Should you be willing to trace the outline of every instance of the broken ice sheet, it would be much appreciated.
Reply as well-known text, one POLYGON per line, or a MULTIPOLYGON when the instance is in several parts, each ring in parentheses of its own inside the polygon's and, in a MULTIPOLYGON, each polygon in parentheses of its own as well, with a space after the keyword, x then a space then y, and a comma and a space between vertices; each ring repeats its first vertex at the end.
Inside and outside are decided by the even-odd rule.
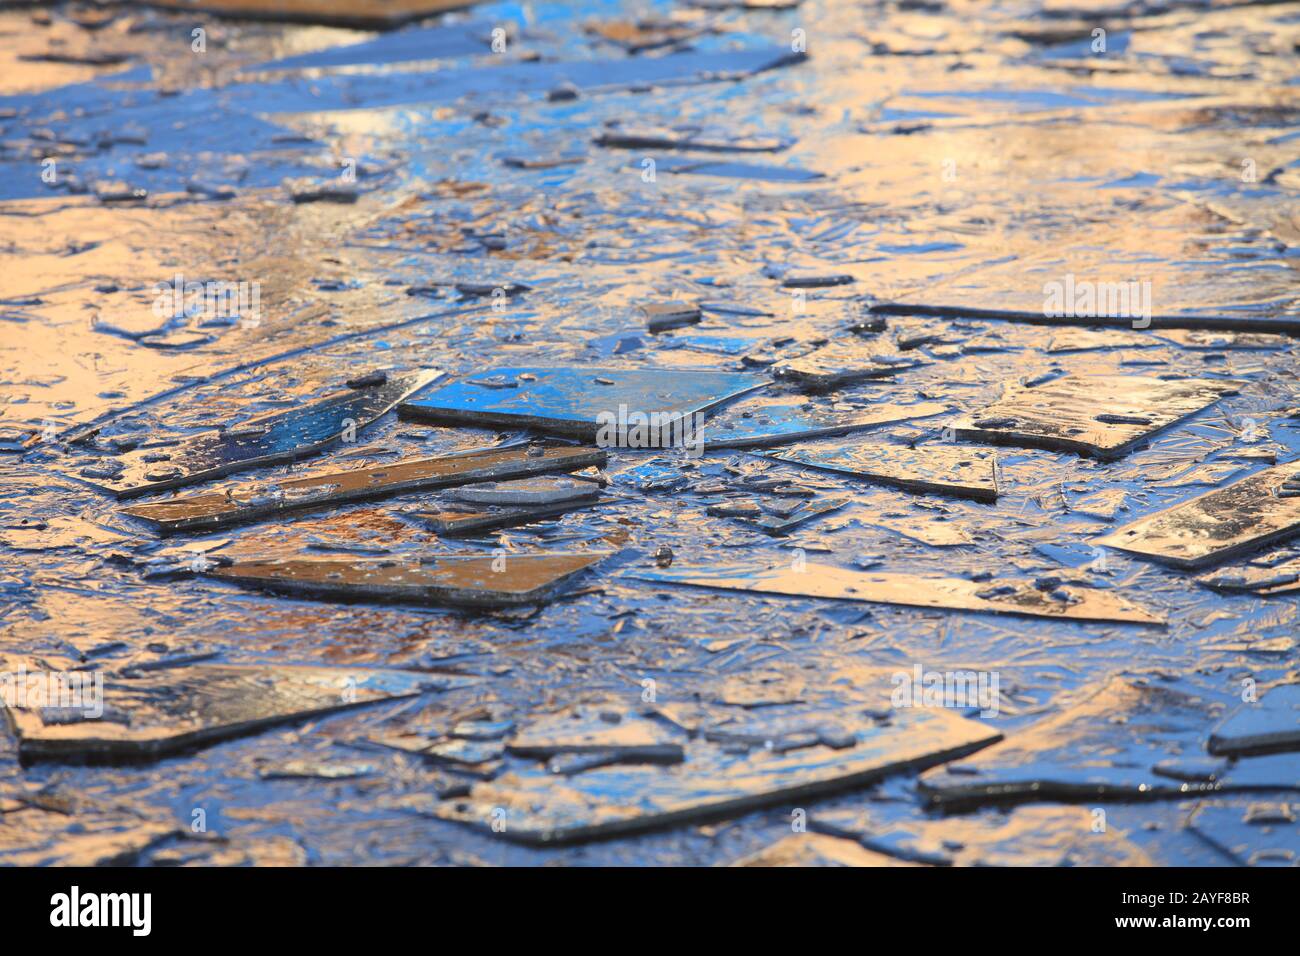
POLYGON ((923 402, 911 405, 876 404, 863 411, 841 413, 803 403, 760 404, 746 402, 723 409, 705 428, 705 450, 739 449, 791 443, 797 441, 844 434, 894 422, 937 415, 949 410, 949 406, 932 402, 923 402))
POLYGON ((788 44, 748 49, 676 52, 669 55, 642 57, 583 58, 565 61, 542 58, 535 60, 513 59, 489 69, 387 70, 382 72, 332 73, 307 80, 295 76, 284 80, 226 84, 221 91, 222 107, 262 114, 318 112, 332 110, 376 110, 408 104, 427 106, 473 100, 482 108, 544 95, 544 91, 562 91, 569 94, 593 89, 608 90, 663 84, 708 83, 744 77, 804 61, 805 54, 791 52, 788 44))
POLYGON ((463 9, 474 4, 479 0, 345 0, 277 0, 269 4, 263 0, 151 0, 151 5, 177 11, 194 11, 241 18, 329 25, 343 27, 388 29, 409 21, 423 18, 440 12, 463 9))
POLYGON ((337 761, 303 760, 295 759, 260 767, 258 773, 261 778, 270 780, 295 779, 347 780, 372 775, 378 770, 375 764, 361 761, 337 761))
MULTIPOLYGON (((1211 792, 1232 787, 1232 769, 1219 776, 1176 772, 1169 763, 1181 754, 1187 760, 1200 758, 1203 736, 1221 708, 1197 695, 1156 681, 1117 676, 1091 688, 1083 698, 963 763, 927 773, 919 779, 922 791, 932 805, 951 810, 977 805, 1046 801, 1139 800, 1182 797, 1196 792, 1211 792)), ((1293 771, 1290 786, 1300 785, 1300 775, 1293 771)))
POLYGON ((997 460, 992 451, 944 444, 922 445, 914 448, 899 444, 871 443, 805 446, 767 453, 767 457, 784 462, 803 465, 850 475, 915 493, 935 493, 987 502, 996 501, 998 495, 997 460))
POLYGON ((1270 350, 1286 348, 1292 340, 1288 336, 1263 333, 1237 332, 1220 330, 1178 329, 1162 329, 1159 334, 1160 338, 1172 341, 1188 349, 1201 350, 1270 350))
POLYGON ((802 0, 687 0, 687 6, 708 10, 755 10, 778 11, 792 10, 798 7, 802 0))
POLYGON ((575 478, 549 476, 508 481, 490 481, 464 486, 447 493, 447 498, 476 504, 493 505, 541 506, 593 498, 599 494, 600 486, 595 482, 575 478))
POLYGON ((800 388, 815 392, 829 391, 861 381, 892 376, 902 371, 918 367, 926 363, 914 355, 902 354, 886 343, 873 340, 832 343, 780 364, 773 370, 778 377, 792 382, 800 388))
POLYGON ((742 519, 758 529, 775 536, 781 536, 817 518, 837 511, 850 502, 849 496, 828 496, 810 501, 789 501, 767 502, 760 505, 761 513, 742 519))
POLYGON ((669 429, 669 422, 687 420, 693 414, 706 412, 726 401, 763 387, 768 380, 757 375, 709 370, 575 367, 563 368, 510 367, 492 369, 440 388, 424 398, 400 405, 399 414, 403 417, 457 425, 521 427, 596 439, 607 421, 615 429, 622 421, 631 433, 640 425, 641 430, 669 429))
POLYGON ((869 784, 885 776, 952 759, 985 746, 998 735, 949 711, 916 709, 903 712, 886 725, 865 719, 853 744, 838 750, 816 745, 781 754, 765 750, 731 754, 718 745, 702 741, 689 743, 685 763, 667 767, 637 765, 600 768, 560 779, 543 769, 521 770, 473 786, 468 797, 444 802, 433 811, 437 817, 477 826, 509 840, 535 844, 555 844, 597 838, 702 819, 742 813, 751 809, 869 784))
MULTIPOLYGON (((489 780, 498 774, 503 767, 504 745, 495 741, 472 741, 461 739, 432 739, 428 736, 417 732, 395 734, 383 734, 366 738, 370 743, 421 757, 433 763, 440 764, 458 773, 489 780)), ((464 793, 464 787, 455 787, 453 793, 464 793)))
POLYGON ((826 178, 824 173, 795 167, 719 160, 704 160, 675 156, 660 156, 655 159, 656 172, 741 179, 759 182, 792 183, 814 182, 826 178))
POLYGON ((697 306, 681 302, 669 302, 665 303, 646 303, 639 307, 647 320, 647 332, 656 333, 699 323, 702 313, 697 306))
POLYGON ((1033 386, 1008 386, 999 400, 978 412, 961 416, 952 423, 958 438, 1002 444, 1072 451, 1109 460, 1119 458, 1159 431, 1197 413, 1237 389, 1242 383, 1233 381, 1184 379, 1170 380, 1140 376, 1069 376, 1033 386))
POLYGON ((1115 829, 1095 832, 1093 813, 1081 806, 1025 806, 1007 812, 965 817, 888 819, 880 810, 869 805, 861 809, 813 811, 808 822, 813 831, 856 841, 867 850, 917 864, 947 866, 1152 866, 1150 859, 1115 829))
POLYGON ((1224 567, 1197 577, 1198 583, 1217 590, 1228 592, 1247 592, 1259 595, 1283 594, 1300 590, 1300 556, 1286 551, 1280 560, 1269 560, 1269 556, 1263 556, 1255 561, 1244 565, 1224 567))
POLYGON ((1113 521, 1120 512, 1128 510, 1128 491, 1123 488, 1111 488, 1096 490, 1089 486, 1077 486, 1066 490, 1080 494, 1078 497, 1066 497, 1066 506, 1070 512, 1081 514, 1107 521, 1113 521))
POLYGON ((222 430, 215 430, 184 439, 174 446, 135 449, 117 457, 124 467, 115 476, 79 477, 81 481, 123 499, 226 476, 236 472, 295 460, 315 453, 374 422, 402 400, 442 376, 438 371, 422 371, 403 376, 388 377, 382 384, 347 390, 296 408, 260 416, 222 430))
POLYGON ((1137 520, 1097 540, 1101 544, 1142 557, 1190 569, 1225 561, 1284 539, 1300 531, 1300 493, 1287 491, 1300 477, 1300 463, 1294 462, 1265 469, 1226 487, 1216 489, 1160 512, 1137 520))
POLYGON ((1160 345, 1160 341, 1149 335, 1133 332, 1125 332, 1118 330, 1102 331, 1083 328, 1063 328, 1054 332, 1045 350, 1050 354, 1065 353, 1093 350, 1108 350, 1120 348, 1148 348, 1160 345))
POLYGON ((651 715, 634 712, 616 701, 576 704, 534 719, 520 730, 507 744, 509 751, 518 755, 544 759, 563 754, 599 754, 609 762, 679 763, 684 757, 685 735, 667 723, 651 715))
POLYGON ((608 556, 609 552, 558 553, 502 554, 494 556, 460 555, 395 559, 366 560, 301 558, 276 561, 250 561, 210 570, 211 575, 238 584, 294 595, 347 599, 387 600, 428 604, 488 608, 533 603, 547 599, 578 574, 608 556))
POLYGON ((383 35, 364 42, 329 47, 243 68, 242 73, 285 70, 316 69, 440 59, 489 52, 494 24, 486 21, 473 21, 459 24, 442 24, 425 28, 409 29, 383 35))
POLYGON ((1300 684, 1286 684, 1272 688, 1256 702, 1245 702, 1223 720, 1211 733, 1207 748, 1211 754, 1237 756, 1300 749, 1300 684))
POLYGON ((635 579, 662 584, 678 584, 712 589, 992 613, 999 613, 1087 621, 1164 625, 1164 618, 1109 591, 1061 585, 1045 592, 1029 581, 999 579, 992 583, 956 578, 895 572, 856 571, 808 562, 800 571, 788 566, 674 567, 656 570, 636 570, 630 574, 635 579))
POLYGON ((87 707, 65 715, 70 708, 58 708, 57 719, 35 701, 7 705, 5 713, 18 742, 20 757, 33 759, 66 757, 135 759, 156 757, 263 730, 274 725, 384 700, 407 697, 469 679, 386 670, 285 665, 227 665, 201 664, 130 679, 108 676, 103 681, 101 708, 87 707), (100 717, 89 716, 96 708, 103 711, 100 717))
POLYGON ((11 801, 8 793, 0 792, 0 866, 71 866, 78 867, 131 865, 144 851, 181 833, 180 828, 161 813, 113 804, 83 796, 70 796, 58 790, 48 790, 33 794, 20 794, 11 801))
POLYGON ((932 547, 952 547, 972 544, 973 540, 958 522, 946 520, 941 515, 928 519, 919 515, 893 513, 879 514, 871 513, 859 519, 867 525, 880 528, 932 547))
POLYGON ((794 833, 761 850, 733 862, 729 866, 740 867, 893 867, 917 865, 869 850, 857 842, 815 833, 794 833))
POLYGON ((423 524, 440 536, 470 535, 493 529, 519 526, 566 514, 570 512, 616 501, 612 496, 601 496, 598 487, 593 484, 590 496, 532 505, 474 505, 458 501, 430 502, 403 513, 408 517, 423 524))
POLYGON ((589 21, 583 25, 583 29, 590 34, 623 47, 631 53, 637 53, 661 47, 675 45, 699 36, 705 32, 704 27, 671 20, 646 19, 634 22, 623 20, 589 21))
POLYGON ((644 126, 630 127, 616 125, 607 128, 596 136, 592 142, 602 147, 647 150, 661 149, 712 152, 776 152, 789 148, 792 140, 767 136, 737 136, 722 130, 709 131, 698 127, 681 127, 669 128, 644 126))
POLYGON ((1159 481, 1151 482, 1152 488, 1178 488, 1199 485, 1217 485, 1243 471, 1246 466, 1240 463, 1213 461, 1195 465, 1173 477, 1159 481))
POLYGON ((1300 801, 1245 801, 1207 800, 1200 803, 1188 816, 1186 828, 1240 866, 1300 866, 1300 824, 1296 821, 1300 812, 1300 801))
POLYGON ((262 485, 194 495, 136 505, 123 509, 123 513, 141 520, 163 533, 206 530, 300 509, 325 507, 347 502, 486 481, 493 481, 605 465, 605 451, 579 447, 546 447, 537 455, 529 447, 516 446, 498 449, 487 449, 430 458, 405 459, 363 468, 262 485))

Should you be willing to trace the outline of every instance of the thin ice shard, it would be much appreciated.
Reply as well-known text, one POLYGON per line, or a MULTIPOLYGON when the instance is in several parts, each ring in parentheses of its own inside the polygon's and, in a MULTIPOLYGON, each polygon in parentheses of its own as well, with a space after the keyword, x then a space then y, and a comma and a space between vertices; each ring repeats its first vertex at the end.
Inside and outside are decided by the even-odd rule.
MULTIPOLYGON (((1098 327, 1102 326, 1132 330, 1134 320, 1131 316, 1119 315, 1111 316, 1092 314, 1068 316, 1050 316, 1041 311, 1027 311, 957 305, 896 302, 878 302, 869 306, 872 313, 883 316, 918 316, 967 320, 996 320, 1031 324, 1098 327)), ((1293 315, 1216 315, 1204 313, 1196 314, 1150 315, 1150 328, 1160 333, 1170 329, 1205 330, 1291 334, 1300 333, 1300 318, 1293 315)))
POLYGON ((997 459, 991 451, 943 445, 924 445, 914 448, 902 445, 875 443, 837 446, 810 446, 768 453, 767 457, 784 462, 803 465, 850 475, 915 493, 947 495, 988 502, 996 501, 998 496, 997 459))
POLYGON ((540 506, 593 498, 599 494, 600 486, 596 482, 567 477, 548 477, 515 480, 484 482, 461 487, 448 493, 449 498, 470 503, 492 505, 540 506))
POLYGON ((617 751, 629 757, 639 752, 658 762, 679 762, 683 757, 684 735, 653 717, 633 712, 615 702, 605 704, 577 704, 534 720, 508 742, 508 749, 515 754, 543 759, 562 754, 587 754, 617 751))
MULTIPOLYGON (((825 392, 870 379, 889 377, 901 371, 915 368, 927 363, 916 357, 902 354, 889 345, 870 340, 866 342, 833 343, 778 365, 774 370, 776 375, 809 392, 825 392)), ((789 278, 787 284, 797 281, 789 278)))
POLYGON ((441 12, 463 9, 475 4, 479 0, 346 0, 276 0, 272 4, 262 0, 149 0, 149 5, 171 10, 214 14, 247 19, 261 19, 282 22, 295 22, 359 28, 388 29, 441 12))
POLYGON ((824 173, 794 167, 718 160, 708 161, 671 156, 660 156, 656 161, 656 171, 678 174, 711 176, 723 178, 733 178, 764 182, 787 182, 796 183, 813 182, 826 178, 824 173))
POLYGON ((834 837, 856 841, 868 851, 920 865, 965 866, 1150 866, 1153 862, 1117 830, 1095 832, 1093 815, 1087 808, 1074 806, 1027 806, 1014 809, 1006 815, 932 818, 926 817, 891 820, 869 805, 861 808, 813 812, 808 822, 811 829, 834 837))
POLYGON ((1125 348, 1150 348, 1162 344, 1159 340, 1152 336, 1136 332, 1128 333, 1115 330, 1105 331, 1083 328, 1065 328, 1052 335, 1046 349, 1049 354, 1067 353, 1094 350, 1107 350, 1125 348))
POLYGON ((513 505, 472 504, 453 501, 421 507, 408 513, 409 517, 425 525, 440 536, 452 537, 479 533, 487 530, 518 526, 616 501, 612 496, 602 496, 593 484, 593 493, 589 496, 541 504, 513 505))
POLYGON ((1300 589, 1300 555, 1267 564, 1267 557, 1258 564, 1250 564, 1222 568, 1202 575, 1197 578, 1198 583, 1217 590, 1228 592, 1246 592, 1262 595, 1290 593, 1300 589))
POLYGON ((90 757, 113 758, 153 758, 261 730, 280 723, 334 712, 376 701, 405 697, 467 679, 442 677, 393 670, 299 666, 198 665, 127 680, 108 678, 104 683, 99 717, 90 709, 40 706, 37 700, 4 709, 24 758, 90 757))
POLYGON ((689 422, 692 415, 705 413, 725 401, 766 386, 768 379, 754 375, 710 370, 510 367, 492 369, 441 388, 422 399, 402 404, 398 411, 402 417, 459 425, 526 427, 596 440, 605 421, 617 432, 621 424, 629 438, 639 429, 650 440, 667 440, 675 422, 689 422))
POLYGON ((657 333, 699 323, 702 315, 698 306, 682 302, 668 302, 666 303, 647 303, 639 307, 647 320, 647 332, 657 333))
POLYGON ((966 533, 958 522, 943 520, 943 516, 936 516, 927 520, 924 516, 907 514, 888 514, 884 515, 872 515, 864 519, 866 523, 927 545, 931 547, 950 547, 968 545, 972 543, 972 538, 966 533))
POLYGON ((848 504, 850 500, 846 495, 791 503, 787 506, 779 506, 769 503, 762 506, 765 513, 746 520, 755 527, 773 536, 782 536, 811 521, 836 511, 848 504))
POLYGON ((800 572, 782 564, 775 567, 675 567, 659 570, 637 570, 632 577, 649 582, 768 594, 1043 617, 1071 620, 1163 625, 1164 618, 1105 590, 1063 586, 1046 593, 1027 581, 988 583, 964 579, 894 572, 853 571, 828 565, 808 563, 800 572))
POLYGON ((761 750, 740 754, 704 741, 688 745, 686 763, 671 767, 623 766, 595 769, 559 780, 544 769, 520 770, 472 787, 468 798, 444 802, 434 809, 435 816, 476 826, 509 840, 532 844, 557 844, 598 838, 737 813, 868 784, 889 775, 931 765, 967 754, 997 739, 997 734, 947 711, 916 709, 898 713, 888 725, 864 720, 848 746, 838 749, 816 745, 781 754, 761 750))
POLYGON ((1000 444, 1071 451, 1108 460, 1120 458, 1161 430, 1199 412, 1226 395, 1235 393, 1242 382, 1198 379, 1164 380, 1150 376, 1066 376, 1033 387, 1009 386, 998 401, 976 413, 960 416, 952 425, 958 438, 1000 444))
POLYGON ((858 842, 820 834, 804 832, 792 834, 757 852, 737 860, 729 865, 735 867, 904 867, 918 865, 867 849, 858 842))
POLYGON ((924 402, 913 405, 876 405, 861 413, 847 415, 808 409, 802 404, 767 405, 753 410, 730 407, 705 427, 705 450, 740 449, 769 446, 840 435, 900 421, 932 416, 948 411, 950 406, 932 402, 924 402), (748 417, 740 417, 745 411, 749 411, 748 417))
POLYGON ((547 599, 571 579, 609 555, 605 553, 547 553, 488 556, 440 556, 421 559, 351 560, 305 558, 260 562, 244 562, 210 571, 213 576, 239 584, 294 595, 351 599, 372 599, 486 608, 533 603, 547 599))
POLYGON ((1135 521, 1097 540, 1108 547, 1186 569, 1193 569, 1229 560, 1287 538, 1300 531, 1300 494, 1288 495, 1286 486, 1300 478, 1300 461, 1266 469, 1224 488, 1214 490, 1166 510, 1135 521))
MULTIPOLYGON (((1223 776, 1179 773, 1169 768, 1170 754, 1198 754, 1205 730, 1219 708, 1200 696, 1156 681, 1142 682, 1117 676, 1092 690, 1084 699, 961 764, 932 771, 920 777, 921 791, 933 805, 953 810, 977 805, 1048 801, 1123 800, 1169 799, 1233 788, 1232 769, 1223 776)), ((1300 784, 1300 776, 1292 767, 1290 787, 1300 784)), ((1242 786, 1254 787, 1258 780, 1244 780, 1242 786)))
POLYGON ((1240 801, 1205 800, 1201 802, 1187 818, 1186 829, 1240 866, 1296 866, 1300 861, 1300 825, 1296 822, 1300 806, 1293 802, 1260 800, 1248 802, 1240 801))
POLYGON ((1216 727, 1211 734, 1208 745, 1209 753, 1233 756, 1300 749, 1300 683, 1274 687, 1257 702, 1244 703, 1216 727))
POLYGON ((123 513, 144 521, 162 533, 208 530, 291 511, 485 481, 492 481, 604 465, 607 456, 603 450, 578 447, 546 447, 540 455, 533 455, 523 446, 430 458, 408 459, 364 468, 218 493, 199 494, 124 508, 123 513))
POLYGON ((712 152, 736 152, 745 153, 781 151, 789 147, 793 141, 787 139, 763 136, 734 136, 722 131, 711 132, 695 128, 680 128, 630 127, 615 126, 598 134, 592 142, 602 147, 644 150, 682 150, 712 152))
POLYGON ((704 27, 671 20, 646 19, 638 21, 619 20, 589 21, 582 26, 586 32, 623 47, 633 54, 653 49, 680 44, 699 36, 704 32, 704 27))
POLYGON ((401 401, 442 376, 440 372, 430 370, 387 378, 383 383, 357 389, 349 389, 304 406, 251 419, 229 429, 206 432, 183 441, 169 449, 135 449, 117 458, 124 466, 114 477, 79 478, 97 489, 116 495, 119 499, 138 496, 218 478, 241 471, 291 461, 314 454, 374 422, 401 401))

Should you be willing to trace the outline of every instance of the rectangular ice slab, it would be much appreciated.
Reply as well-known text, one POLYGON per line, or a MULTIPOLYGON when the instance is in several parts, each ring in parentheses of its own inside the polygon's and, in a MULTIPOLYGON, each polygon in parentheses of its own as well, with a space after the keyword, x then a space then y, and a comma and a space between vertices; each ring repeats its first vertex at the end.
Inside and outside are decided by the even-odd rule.
POLYGON ((404 399, 439 378, 442 373, 429 369, 405 375, 390 377, 378 384, 344 391, 312 403, 248 420, 231 429, 204 432, 169 448, 140 448, 122 455, 117 460, 125 467, 113 477, 79 477, 82 481, 122 499, 206 481, 254 468, 283 463, 313 454, 374 422, 404 399))
POLYGON ((1295 534, 1300 528, 1300 496, 1284 497, 1282 486, 1300 477, 1300 461, 1263 470, 1227 487, 1214 490, 1168 509, 1135 521, 1097 540, 1101 544, 1126 552, 1186 569, 1192 569, 1228 560, 1295 534))
POLYGON ((400 671, 306 666, 199 665, 128 680, 106 678, 98 716, 91 709, 51 706, 27 696, 25 705, 4 708, 23 758, 93 757, 124 758, 156 757, 254 732, 288 721, 320 715, 372 702, 414 695, 464 678, 448 678, 400 671))
POLYGON ((609 555, 604 553, 544 553, 489 556, 438 556, 421 560, 401 559, 373 560, 299 558, 276 561, 240 563, 210 571, 212 575, 234 583, 295 595, 352 599, 386 600, 474 607, 499 607, 531 603, 546 599, 577 574, 609 555))
POLYGON ((691 743, 684 763, 669 767, 636 765, 594 769, 561 780, 543 768, 508 773, 493 781, 475 783, 467 797, 440 803, 433 812, 437 817, 469 824, 513 841, 531 844, 567 843, 746 812, 751 809, 866 785, 892 774, 925 767, 967 754, 997 739, 998 734, 948 711, 916 709, 896 713, 887 725, 865 719, 849 746, 838 749, 817 745, 779 754, 762 749, 748 753, 731 753, 721 746, 703 742, 691 743))
POLYGON ((757 593, 1044 617, 1073 620, 1163 625, 1165 619, 1108 591, 1061 586, 1048 594, 1027 581, 974 582, 966 579, 893 572, 855 571, 828 565, 808 563, 801 572, 783 564, 775 567, 675 567, 659 570, 637 570, 631 577, 650 582, 757 593))
POLYGON ((915 493, 933 493, 990 502, 998 498, 997 461, 992 451, 945 445, 925 445, 914 448, 902 445, 875 443, 828 446, 810 446, 769 453, 767 457, 784 462, 803 465, 850 475, 915 493))
POLYGON ((809 411, 801 404, 767 405, 754 409, 749 417, 740 417, 738 407, 729 408, 705 428, 705 450, 741 449, 786 444, 798 441, 844 434, 885 424, 940 414, 949 410, 949 406, 932 402, 923 402, 913 405, 881 404, 855 414, 835 414, 819 410, 809 411))
POLYGON ((979 805, 1039 802, 1170 799, 1223 790, 1258 788, 1262 784, 1294 790, 1300 782, 1300 768, 1266 764, 1258 770, 1250 762, 1207 761, 1200 755, 1205 733, 1219 707, 1190 686, 1185 690, 1161 680, 1114 677, 1096 686, 1080 700, 960 764, 931 770, 920 778, 921 793, 934 805, 953 810, 979 805))
POLYGON ((1009 445, 1071 451, 1108 460, 1119 458, 1159 431, 1198 412, 1239 388, 1240 381, 1189 379, 1167 381, 1151 376, 1067 376, 1032 387, 1008 386, 1001 399, 977 413, 962 416, 952 423, 958 438, 1009 445))
POLYGON ((605 423, 615 430, 622 422, 631 436, 640 424, 642 431, 660 428, 671 431, 668 423, 710 410, 728 400, 766 386, 767 378, 749 374, 708 370, 510 367, 493 369, 445 386, 422 399, 400 405, 400 416, 455 425, 525 427, 597 440, 605 423))
POLYGON ((604 450, 576 447, 545 448, 541 455, 531 455, 526 447, 518 446, 505 449, 490 449, 458 455, 404 460, 358 469, 219 493, 200 494, 123 508, 123 513, 146 522, 162 533, 208 530, 289 511, 451 486, 602 466, 607 459, 604 450))

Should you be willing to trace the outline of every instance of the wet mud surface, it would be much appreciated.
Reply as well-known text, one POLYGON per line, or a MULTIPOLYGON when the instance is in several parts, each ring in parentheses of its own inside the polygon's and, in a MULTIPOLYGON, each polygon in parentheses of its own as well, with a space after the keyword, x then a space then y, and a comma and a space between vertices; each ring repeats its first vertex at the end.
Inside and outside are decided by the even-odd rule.
POLYGON ((55 673, 103 679, 101 714, 36 699, 8 705, 0 749, 0 863, 367 864, 1293 865, 1300 863, 1297 593, 1300 401, 1296 377, 1300 231, 1300 3, 1025 1, 491 4, 420 20, 443 5, 302 3, 289 23, 130 4, 0 8, 0 646, 5 676, 55 673), (596 416, 622 407, 705 418, 695 450, 601 443, 596 416), (923 700, 929 674, 984 679, 988 699, 923 700), (456 496, 469 468, 487 495, 456 496))

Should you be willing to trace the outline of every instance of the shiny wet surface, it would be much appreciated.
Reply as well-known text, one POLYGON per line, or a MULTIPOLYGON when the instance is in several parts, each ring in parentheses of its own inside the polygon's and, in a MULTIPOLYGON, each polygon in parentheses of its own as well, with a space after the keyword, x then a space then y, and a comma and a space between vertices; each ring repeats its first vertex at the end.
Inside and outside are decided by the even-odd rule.
MULTIPOLYGON (((52 668, 124 669, 196 657, 228 663, 387 667, 464 674, 480 683, 266 731, 145 766, 20 765, 12 738, 0 744, 0 851, 15 860, 100 858, 85 845, 132 806, 147 822, 109 847, 151 862, 488 863, 727 863, 788 836, 794 809, 877 852, 933 863, 935 853, 1022 864, 1085 860, 1222 864, 1296 858, 1295 828, 1249 825, 1251 796, 1182 794, 1132 804, 1114 795, 1164 759, 1203 760, 1212 730, 1252 680, 1262 691, 1297 678, 1296 596, 1211 591, 1189 574, 1097 545, 1100 535, 1300 453, 1293 340, 1267 330, 1294 327, 1300 212, 1295 60, 1300 4, 1170 3, 1158 11, 1083 0, 888 5, 806 0, 797 10, 706 13, 657 2, 677 30, 584 29, 634 16, 630 4, 481 4, 425 37, 205 18, 206 50, 193 50, 194 18, 129 7, 90 30, 62 11, 0 10, 0 437, 20 450, 0 453, 0 640, 5 654, 52 668), (1046 449, 1000 447, 996 503, 914 493, 731 450, 697 458, 615 450, 608 465, 613 502, 467 541, 442 540, 398 513, 420 495, 301 513, 162 542, 76 477, 81 470, 334 395, 356 376, 433 366, 470 381, 502 368, 700 369, 760 377, 810 356, 881 372, 821 393, 788 381, 727 408, 761 413, 777 395, 817 419, 866 416, 883 404, 981 412, 1009 385, 1071 374, 1213 379, 1238 389, 1112 463, 1046 449), (528 724, 568 704, 610 695, 636 706, 652 680, 657 705, 718 700, 743 717, 788 705, 726 704, 734 680, 805 690, 832 710, 888 705, 891 673, 916 666, 999 674, 999 715, 971 718, 1017 743, 1020 776, 1111 777, 1113 790, 1086 802, 935 814, 913 770, 851 789, 562 849, 523 848, 437 809, 464 782, 453 768, 363 741, 405 731, 436 740, 466 719, 528 724), (625 549, 549 604, 491 612, 303 599, 242 590, 203 575, 147 576, 141 565, 225 554, 237 560, 605 552, 613 535, 625 549), (1168 619, 1165 629, 701 589, 639 580, 665 545, 679 568, 829 564, 846 570, 1098 588, 1168 619), (1096 333, 992 318, 890 314, 880 332, 855 331, 872 302, 1043 313, 1045 285, 1070 277, 1093 282, 1149 281, 1152 315, 1240 320, 1243 332, 1191 333, 1162 321, 1096 333), (850 503, 776 538, 708 507, 773 475, 850 503), (1153 733, 1103 719, 1051 736, 1060 721, 1118 693, 1116 680, 1156 681, 1178 695, 1153 733), (258 283, 259 315, 159 315, 153 306, 179 274, 184 282, 258 283), (686 127, 704 150, 599 144, 611 131, 686 127), (699 325, 650 334, 643 304, 700 302, 699 325), (233 843, 219 850, 186 839, 195 810, 233 843), (268 773, 292 761, 316 761, 317 775, 268 773), (369 768, 356 777, 327 770, 362 758, 369 768), (1104 809, 1109 837, 1094 841, 1095 809, 1104 809), (808 58, 790 53, 802 29, 808 58)), ((298 479, 519 440, 520 430, 429 425, 390 414, 326 454, 194 487, 195 492, 298 479)), ((813 443, 831 450, 884 440, 951 449, 947 417, 916 419, 813 443)), ((601 769, 583 799, 660 792, 663 806, 682 806, 662 766, 601 769)), ((1295 751, 1265 758, 1269 800, 1294 803, 1295 751)), ((694 789, 726 789, 733 756, 708 752, 694 789)), ((504 769, 541 788, 537 760, 506 755, 504 769)))

